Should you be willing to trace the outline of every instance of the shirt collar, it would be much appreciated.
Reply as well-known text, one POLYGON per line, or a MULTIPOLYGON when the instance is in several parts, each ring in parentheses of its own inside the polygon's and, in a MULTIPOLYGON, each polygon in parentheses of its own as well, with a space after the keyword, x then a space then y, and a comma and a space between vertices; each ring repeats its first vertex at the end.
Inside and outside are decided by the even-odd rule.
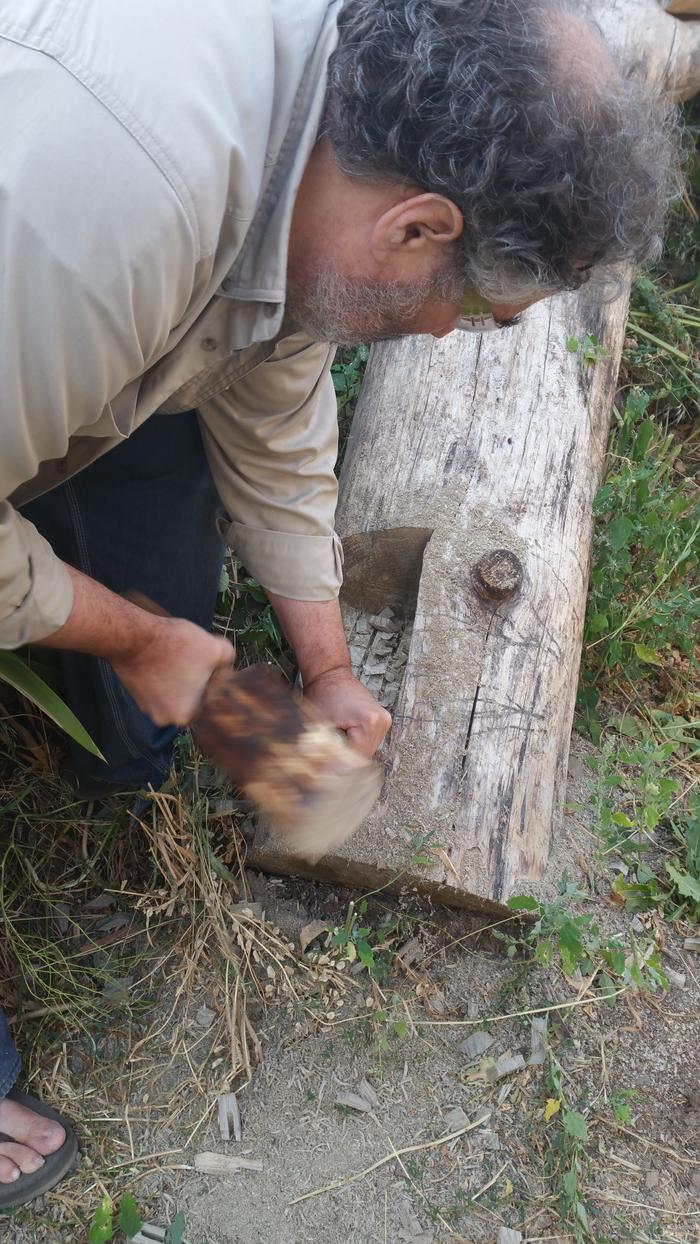
POLYGON ((271 339, 279 333, 284 316, 290 228, 295 200, 306 165, 317 139, 325 102, 328 61, 337 42, 337 18, 343 0, 332 0, 327 9, 324 23, 307 63, 294 99, 288 128, 267 180, 240 252, 217 292, 239 303, 233 318, 231 348, 240 349, 252 343, 271 339))

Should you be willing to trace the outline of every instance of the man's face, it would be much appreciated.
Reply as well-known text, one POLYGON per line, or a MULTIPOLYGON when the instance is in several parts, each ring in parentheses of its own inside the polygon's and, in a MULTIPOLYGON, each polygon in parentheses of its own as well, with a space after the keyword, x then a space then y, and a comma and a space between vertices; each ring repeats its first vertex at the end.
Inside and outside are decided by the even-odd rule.
POLYGON ((475 291, 465 290, 451 257, 439 271, 418 275, 412 281, 382 280, 363 275, 339 273, 331 263, 320 265, 301 282, 290 281, 288 289, 288 309, 297 327, 315 338, 350 347, 415 334, 430 334, 438 339, 459 328, 477 332, 508 325, 530 304, 494 304, 481 299, 475 291))

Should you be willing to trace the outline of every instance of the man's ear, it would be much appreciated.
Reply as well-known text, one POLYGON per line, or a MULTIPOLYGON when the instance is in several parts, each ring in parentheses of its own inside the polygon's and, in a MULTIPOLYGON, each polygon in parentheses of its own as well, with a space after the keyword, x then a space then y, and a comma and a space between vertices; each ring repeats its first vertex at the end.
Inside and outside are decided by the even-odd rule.
POLYGON ((385 211, 376 221, 372 231, 370 246, 375 259, 382 260, 398 253, 414 256, 437 245, 448 245, 456 241, 462 233, 464 225, 462 214, 452 201, 441 195, 430 193, 423 193, 401 201, 385 211))

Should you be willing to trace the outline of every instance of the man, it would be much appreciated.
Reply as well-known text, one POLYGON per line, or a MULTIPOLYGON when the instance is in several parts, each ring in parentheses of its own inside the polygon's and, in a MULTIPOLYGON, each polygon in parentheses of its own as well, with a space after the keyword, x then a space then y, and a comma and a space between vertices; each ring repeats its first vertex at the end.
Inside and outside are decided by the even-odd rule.
MULTIPOLYGON (((639 262, 656 252, 673 151, 663 123, 619 77, 596 33, 557 0, 118 0, 0 0, 0 108, 3 119, 0 213, 1 280, 0 647, 39 643, 59 651, 66 697, 108 757, 106 768, 75 754, 78 781, 122 788, 163 781, 176 728, 188 724, 212 670, 233 660, 232 647, 209 632, 224 543, 233 546, 267 591, 299 662, 307 695, 368 756, 379 746, 390 719, 351 675, 337 600, 343 555, 334 533, 336 432, 329 344, 507 325, 533 300, 580 285, 591 269, 618 261, 639 262), (153 617, 123 599, 128 588, 143 590, 174 616, 153 617)), ((75 1157, 60 1121, 39 1119, 37 1104, 13 1094, 20 1063, 0 1013, 0 1207, 18 1203, 53 1186, 75 1157)))

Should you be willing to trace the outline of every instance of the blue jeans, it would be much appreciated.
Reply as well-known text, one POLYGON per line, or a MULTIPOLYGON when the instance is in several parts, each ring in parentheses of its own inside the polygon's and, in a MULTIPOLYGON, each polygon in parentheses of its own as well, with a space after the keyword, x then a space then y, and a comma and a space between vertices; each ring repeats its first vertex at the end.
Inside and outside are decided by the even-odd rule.
MULTIPOLYGON (((129 439, 59 487, 22 508, 61 558, 117 593, 139 590, 169 612, 207 628, 211 627, 224 548, 215 523, 221 508, 207 464, 195 411, 150 417, 129 439)), ((71 766, 82 783, 108 782, 120 787, 160 786, 169 771, 175 728, 158 728, 142 713, 106 661, 81 654, 61 652, 57 654, 63 696, 103 752, 107 765, 72 743, 71 766)))
MULTIPOLYGON (((23 513, 35 524, 61 558, 119 594, 136 588, 170 612, 207 628, 211 627, 224 548, 216 523, 221 507, 205 456, 195 411, 151 417, 134 435, 61 486, 23 507, 23 513)), ((64 697, 106 757, 107 764, 71 743, 71 766, 82 785, 113 783, 114 789, 160 787, 169 770, 176 728, 159 728, 142 713, 105 660, 61 651, 57 656, 64 697)), ((10 1090, 19 1072, 19 1058, 3 1015, 0 1010, 0 1099, 10 1090)))

